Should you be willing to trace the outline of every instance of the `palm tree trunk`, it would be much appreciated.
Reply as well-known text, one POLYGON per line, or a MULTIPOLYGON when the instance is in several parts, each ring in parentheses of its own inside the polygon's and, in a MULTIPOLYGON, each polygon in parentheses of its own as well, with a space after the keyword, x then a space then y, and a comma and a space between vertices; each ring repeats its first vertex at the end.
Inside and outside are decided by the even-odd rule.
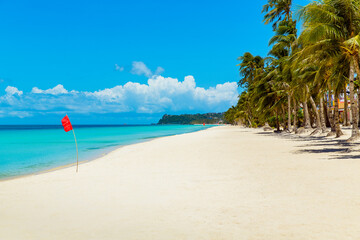
POLYGON ((330 93, 327 99, 327 111, 329 119, 331 130, 332 131, 328 133, 327 136, 331 136, 336 135, 336 133, 334 117, 333 111, 331 107, 331 98, 330 100, 331 95, 330 93))
POLYGON ((354 140, 358 138, 360 134, 359 135, 358 121, 357 117, 358 113, 357 114, 358 110, 357 105, 355 99, 354 79, 355 64, 354 61, 356 59, 353 58, 350 64, 349 82, 350 90, 350 99, 352 118, 352 134, 350 139, 348 140, 354 140))
POLYGON ((306 84, 305 93, 305 100, 303 102, 304 118, 304 128, 307 129, 311 129, 312 127, 311 128, 311 123, 310 118, 309 111, 307 103, 308 99, 309 89, 307 85, 306 84))
POLYGON ((277 110, 276 113, 276 123, 277 131, 280 131, 279 119, 278 112, 277 110))
POLYGON ((359 93, 359 89, 356 90, 357 93, 356 93, 358 97, 357 96, 356 102, 358 106, 358 110, 356 116, 356 117, 358 121, 358 128, 359 126, 360 121, 359 114, 360 106, 359 95, 360 97, 359 93))
POLYGON ((344 126, 349 126, 350 124, 350 120, 348 114, 349 116, 348 109, 347 93, 346 85, 345 84, 344 93, 344 126))
POLYGON ((286 117, 286 113, 284 105, 282 105, 281 108, 282 120, 282 124, 280 125, 284 125, 283 126, 284 131, 287 127, 286 117))
POLYGON ((321 129, 321 125, 320 116, 316 106, 316 104, 313 98, 312 97, 311 95, 310 97, 310 102, 312 107, 315 114, 316 120, 316 130, 311 133, 312 134, 320 133, 322 131, 321 129))
POLYGON ((327 129, 326 128, 325 114, 323 100, 323 98, 320 94, 320 102, 319 106, 320 110, 320 114, 321 128, 321 132, 324 133, 325 133, 327 129))
POLYGON ((291 132, 291 96, 292 95, 288 94, 288 131, 291 132))
POLYGON ((307 101, 305 101, 303 102, 304 118, 304 128, 306 129, 310 129, 311 127, 310 117, 308 108, 307 101))
POLYGON ((326 123, 326 127, 331 127, 331 124, 329 112, 328 110, 329 108, 328 103, 329 105, 328 99, 328 95, 326 94, 325 93, 324 98, 325 100, 323 104, 325 110, 326 120, 325 118, 326 123))
POLYGON ((343 136, 343 134, 340 128, 339 117, 338 101, 339 99, 337 93, 335 96, 335 104, 334 108, 335 106, 334 113, 334 122, 336 134, 336 138, 340 137, 342 134, 343 136))
MULTIPOLYGON (((354 62, 355 70, 357 74, 357 75, 359 79, 360 74, 359 61, 359 57, 360 56, 356 55, 354 57, 354 62)), ((357 101, 358 105, 357 118, 357 122, 359 127, 359 123, 360 117, 359 119, 360 111, 359 113, 360 109, 359 93, 359 88, 357 91, 357 101)))
POLYGON ((250 129, 252 126, 253 118, 252 114, 252 110, 251 107, 248 106, 247 109, 247 117, 249 124, 250 129))
POLYGON ((293 98, 293 104, 294 108, 293 106, 294 113, 293 126, 293 130, 296 135, 297 132, 297 110, 298 112, 297 108, 297 104, 295 98, 293 98))

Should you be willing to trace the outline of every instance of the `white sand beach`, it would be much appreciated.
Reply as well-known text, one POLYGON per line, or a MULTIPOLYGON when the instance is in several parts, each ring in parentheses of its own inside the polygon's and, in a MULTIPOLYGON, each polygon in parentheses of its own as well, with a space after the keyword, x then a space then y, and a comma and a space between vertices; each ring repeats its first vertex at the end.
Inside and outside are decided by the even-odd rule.
POLYGON ((223 126, 194 133, 160 138, 147 142, 123 147, 99 159, 80 165, 80 172, 75 174, 75 167, 0 182, 0 239, 7 240, 18 239, 81 239, 168 240, 193 239, 209 240, 256 239, 260 240, 347 239, 360 239, 360 152, 342 152, 349 147, 336 139, 302 138, 237 127, 223 126))

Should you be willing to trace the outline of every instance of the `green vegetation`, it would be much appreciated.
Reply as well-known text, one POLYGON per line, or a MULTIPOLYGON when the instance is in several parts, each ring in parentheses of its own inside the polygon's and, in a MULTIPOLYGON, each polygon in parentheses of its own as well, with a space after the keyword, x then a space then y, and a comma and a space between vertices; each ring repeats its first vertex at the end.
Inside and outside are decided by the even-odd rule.
POLYGON ((223 123, 224 119, 224 113, 208 113, 204 114, 191 114, 173 115, 169 115, 165 114, 159 121, 158 124, 204 124, 202 123, 208 124, 212 124, 223 123))
POLYGON ((244 90, 239 97, 238 104, 229 109, 225 114, 225 119, 231 123, 245 125, 249 127, 261 126, 267 123, 278 130, 282 129, 292 132, 298 133, 301 126, 301 132, 310 131, 314 134, 327 133, 327 126, 331 127, 331 135, 342 136, 340 124, 342 119, 343 125, 348 125, 352 122, 352 135, 350 140, 358 139, 360 135, 358 126, 359 120, 358 95, 359 87, 355 76, 360 76, 359 58, 360 50, 360 0, 326 0, 312 1, 308 5, 298 8, 294 15, 292 11, 292 0, 269 0, 263 8, 264 18, 264 24, 272 23, 274 35, 269 41, 271 49, 267 57, 255 56, 248 52, 237 58, 240 62, 238 65, 241 78, 238 85, 244 90), (347 113, 347 101, 345 101, 344 114, 340 116, 338 101, 341 94, 347 95, 346 87, 349 86, 349 94, 351 114, 347 113), (302 31, 298 36, 297 23, 294 16, 303 22, 302 31))

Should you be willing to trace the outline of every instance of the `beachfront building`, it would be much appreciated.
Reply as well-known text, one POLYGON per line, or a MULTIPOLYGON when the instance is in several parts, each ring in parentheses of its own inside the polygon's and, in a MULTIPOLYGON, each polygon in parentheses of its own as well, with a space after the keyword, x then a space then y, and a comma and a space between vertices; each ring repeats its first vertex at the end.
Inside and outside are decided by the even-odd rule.
MULTIPOLYGON (((341 123, 344 123, 345 115, 346 113, 350 123, 351 121, 352 123, 351 107, 350 103, 350 99, 349 94, 350 94, 349 87, 348 85, 346 89, 346 94, 342 93, 341 93, 339 98, 338 101, 338 108, 340 120, 341 123), (347 106, 347 110, 346 112, 345 106, 347 106)), ((335 102, 335 98, 333 94, 329 95, 327 95, 328 99, 329 97, 331 98, 329 102, 331 106, 330 106, 332 110, 334 110, 335 102)), ((357 95, 355 95, 355 98, 357 98, 357 95)))
POLYGON ((347 110, 349 111, 346 111, 348 119, 350 119, 350 122, 352 121, 351 118, 352 119, 350 107, 350 101, 349 96, 346 95, 346 98, 343 93, 339 100, 338 100, 339 105, 340 121, 343 122, 343 120, 345 117, 345 108, 346 102, 344 101, 347 101, 347 110))

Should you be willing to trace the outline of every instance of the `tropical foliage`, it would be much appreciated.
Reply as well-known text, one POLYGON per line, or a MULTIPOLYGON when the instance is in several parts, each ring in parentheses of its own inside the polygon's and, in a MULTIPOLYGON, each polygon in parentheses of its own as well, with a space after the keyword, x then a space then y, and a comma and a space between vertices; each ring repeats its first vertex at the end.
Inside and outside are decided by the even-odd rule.
POLYGON ((207 113, 205 114, 190 114, 174 115, 170 115, 166 114, 159 120, 158 124, 204 124, 202 123, 209 124, 213 124, 224 123, 224 113, 207 113))
POLYGON ((314 134, 327 134, 327 127, 331 128, 329 135, 342 136, 340 124, 347 125, 352 124, 352 132, 351 141, 360 137, 358 125, 359 121, 358 83, 357 78, 360 74, 360 0, 320 0, 311 2, 293 12, 292 0, 268 0, 263 9, 265 24, 272 24, 274 35, 269 41, 271 49, 266 57, 254 56, 248 51, 239 57, 239 71, 241 78, 238 85, 244 90, 239 97, 238 104, 227 111, 224 117, 231 123, 255 127, 267 124, 279 130, 284 130, 297 133, 302 132, 310 132, 314 134), (339 101, 341 97, 345 97, 343 111, 339 112, 339 101), (302 31, 298 35, 296 19, 302 21, 302 31), (350 99, 350 112, 348 112, 347 99, 350 99))

